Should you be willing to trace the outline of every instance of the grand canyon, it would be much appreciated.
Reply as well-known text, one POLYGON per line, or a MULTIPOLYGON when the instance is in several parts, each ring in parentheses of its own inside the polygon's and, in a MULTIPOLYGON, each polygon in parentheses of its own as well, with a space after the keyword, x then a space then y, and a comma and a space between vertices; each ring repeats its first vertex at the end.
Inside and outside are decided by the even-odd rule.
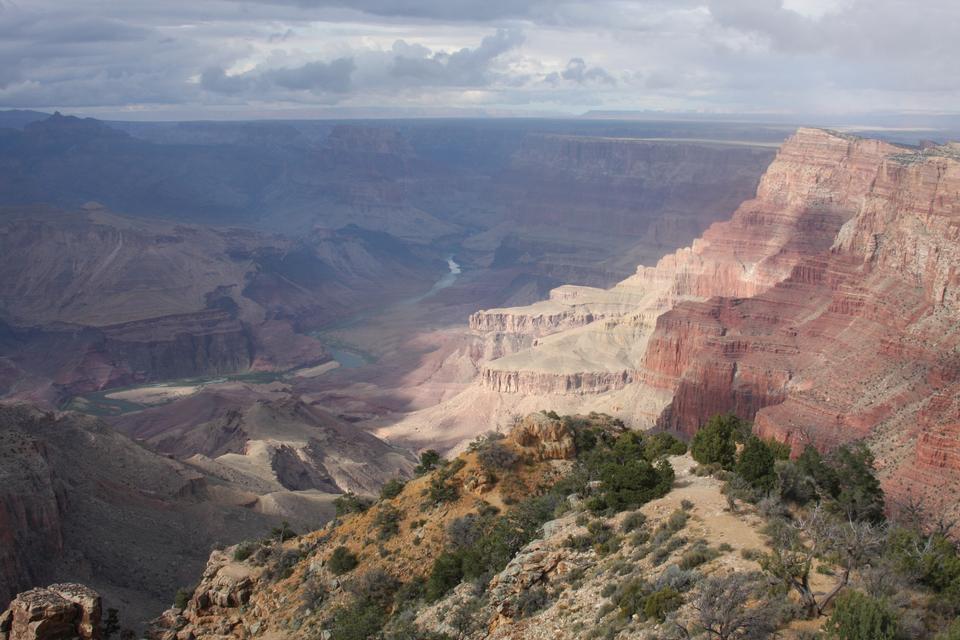
POLYGON ((0 28, 16 51, 0 84, 0 640, 448 640, 627 639, 955 640, 960 637, 960 124, 944 88, 920 81, 948 58, 956 8, 938 8, 939 23, 863 3, 694 3, 683 9, 642 2, 476 4, 235 2, 161 8, 99 6, 100 16, 39 0, 36 8, 0 4, 0 28), (590 58, 559 54, 566 44, 591 50, 590 58), (476 27, 494 29, 476 43, 463 34, 476 27))

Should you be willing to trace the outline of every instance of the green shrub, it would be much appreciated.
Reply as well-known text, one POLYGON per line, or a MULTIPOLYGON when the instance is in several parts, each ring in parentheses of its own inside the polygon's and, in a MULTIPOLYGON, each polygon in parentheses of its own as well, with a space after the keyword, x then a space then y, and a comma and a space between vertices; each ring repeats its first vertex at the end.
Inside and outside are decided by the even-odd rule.
POLYGON ((933 591, 938 605, 955 614, 960 610, 960 555, 954 542, 939 533, 927 535, 919 531, 903 528, 895 528, 889 533, 887 555, 902 573, 913 577, 919 582, 933 591))
POLYGON ((756 436, 752 436, 747 439, 735 465, 735 472, 754 488, 764 491, 772 489, 776 483, 775 466, 775 454, 765 442, 756 436))
POLYGON ((387 540, 398 534, 400 529, 399 525, 402 515, 400 511, 389 505, 383 505, 378 510, 374 518, 373 523, 379 530, 379 536, 380 540, 387 540))
POLYGON ((649 531, 641 529, 641 530, 634 531, 630 537, 630 543, 634 546, 638 546, 642 545, 646 543, 650 540, 650 535, 649 531))
POLYGON ((822 499, 831 510, 839 514, 845 519, 870 522, 878 524, 884 521, 884 497, 874 466, 874 456, 863 443, 839 446, 826 459, 809 444, 795 461, 786 461, 776 464, 777 474, 780 484, 780 493, 783 498, 802 505, 814 499, 822 499))
POLYGON ((490 523, 489 516, 485 518, 471 513, 455 519, 448 524, 447 529, 447 538, 451 546, 455 549, 464 549, 472 547, 483 537, 485 529, 490 523))
POLYGON ((337 517, 341 517, 355 513, 361 513, 365 511, 370 507, 372 503, 369 499, 361 497, 351 492, 347 492, 334 500, 334 504, 337 517))
POLYGON ((934 640, 960 640, 960 619, 957 619, 947 628, 943 630, 935 636, 934 640))
POLYGON ((675 437, 671 434, 665 432, 662 432, 651 435, 647 439, 644 446, 644 452, 647 459, 652 460, 665 455, 684 455, 687 451, 687 447, 685 443, 675 437))
POLYGON ((653 464, 644 459, 635 459, 622 462, 612 461, 605 464, 600 470, 600 478, 603 484, 603 494, 589 505, 594 512, 604 511, 616 512, 638 507, 669 492, 674 479, 673 469, 664 458, 653 464))
POLYGON ((678 564, 681 569, 689 570, 712 560, 719 556, 719 552, 704 545, 696 545, 681 556, 678 564))
POLYGON ((651 619, 655 619, 662 623, 665 619, 667 614, 676 610, 681 606, 683 602, 682 598, 678 592, 670 587, 666 587, 647 596, 644 602, 643 612, 646 618, 651 619))
POLYGON ((776 460, 779 461, 789 460, 792 451, 791 446, 787 443, 778 441, 774 439, 769 439, 764 441, 773 454, 776 460))
POLYGON ((252 541, 244 541, 237 545, 234 551, 233 557, 234 561, 241 562, 247 560, 257 549, 259 547, 259 543, 252 541))
POLYGON ((397 477, 386 482, 381 489, 380 498, 387 500, 392 499, 398 496, 402 491, 405 486, 405 482, 397 477))
POLYGON ((174 601, 174 606, 179 609, 185 609, 193 595, 194 588, 181 588, 176 591, 174 601))
POLYGON ((593 544, 593 537, 588 534, 586 535, 569 535, 563 543, 564 547, 580 551, 585 551, 592 548, 593 544))
POLYGON ((327 565, 331 572, 337 575, 342 575, 352 570, 358 566, 358 558, 344 546, 337 546, 334 550, 329 559, 327 565))
POLYGON ((519 460, 517 453, 509 446, 497 440, 492 440, 488 439, 477 447, 477 454, 478 462, 483 469, 488 472, 506 471, 514 467, 519 460))
POLYGON ((516 609, 521 617, 529 617, 545 607, 549 602, 549 597, 544 587, 540 585, 536 585, 522 591, 518 596, 516 600, 516 609))
POLYGON ((421 453, 419 463, 415 468, 414 471, 416 475, 422 475, 434 470, 441 463, 443 459, 437 451, 430 449, 421 453))
POLYGON ((898 623, 896 615, 886 604, 858 591, 848 590, 837 597, 834 610, 824 627, 828 637, 840 640, 893 640, 897 637, 898 623))
POLYGON ((298 550, 284 549, 276 547, 270 557, 264 576, 269 580, 274 581, 288 579, 293 573, 294 569, 302 558, 301 554, 298 550))
POLYGON ((636 614, 643 615, 643 611, 646 599, 650 591, 650 588, 646 581, 641 578, 636 578, 625 582, 618 587, 613 597, 614 601, 622 616, 626 618, 630 618, 636 614))
POLYGON ((741 550, 741 557, 749 561, 757 561, 761 560, 764 556, 763 552, 759 550, 751 548, 745 548, 741 550))
POLYGON ((621 533, 629 533, 642 527, 646 522, 646 517, 641 511, 636 511, 627 515, 623 520, 621 524, 621 533))
POLYGON ((672 538, 665 544, 654 547, 651 562, 653 566, 658 566, 664 562, 674 551, 686 544, 686 539, 682 537, 675 538, 672 538))
POLYGON ((427 580, 425 591, 425 597, 428 602, 435 602, 460 583, 464 576, 463 567, 463 557, 461 553, 444 552, 435 559, 430 575, 427 580))
POLYGON ((676 565, 669 565, 656 580, 653 586, 653 590, 661 590, 668 587, 673 589, 681 593, 688 591, 696 583, 700 580, 701 576, 696 570, 683 569, 676 565))
POLYGON ((394 601, 393 606, 395 610, 401 610, 407 605, 415 602, 424 596, 426 585, 426 580, 420 576, 412 578, 409 582, 403 583, 399 586, 394 595, 394 601))
POLYGON ((835 494, 836 503, 839 511, 849 519, 879 523, 884 522, 884 495, 875 471, 873 454, 865 444, 859 443, 853 445, 839 447, 831 453, 828 462, 840 480, 839 490, 835 494))
POLYGON ((271 531, 270 537, 275 540, 280 540, 278 541, 283 542, 298 536, 291 528, 287 521, 283 521, 280 526, 272 528, 271 531))
POLYGON ((336 609, 333 615, 330 626, 331 640, 365 640, 376 637, 384 626, 387 620, 387 613, 379 603, 371 600, 358 599, 349 605, 336 609))
POLYGON ((745 424, 732 414, 715 416, 697 431, 692 441, 690 449, 693 459, 703 465, 719 464, 723 469, 731 469, 735 463, 736 453, 736 447, 735 438, 746 429, 745 424))
POLYGON ((459 491, 458 486, 448 480, 447 474, 441 473, 436 473, 430 478, 430 482, 424 493, 427 499, 427 504, 433 506, 438 505, 444 502, 451 502, 457 500, 459 496, 459 491))
POLYGON ((678 509, 671 513, 671 514, 665 523, 662 523, 660 528, 665 528, 672 532, 677 532, 684 528, 689 520, 689 516, 687 512, 681 509, 678 509))

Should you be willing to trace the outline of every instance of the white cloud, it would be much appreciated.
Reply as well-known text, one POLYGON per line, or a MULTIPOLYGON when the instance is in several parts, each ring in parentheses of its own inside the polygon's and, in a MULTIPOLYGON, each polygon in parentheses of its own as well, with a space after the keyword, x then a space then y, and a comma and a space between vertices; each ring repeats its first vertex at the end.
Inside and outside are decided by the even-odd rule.
POLYGON ((333 0, 166 0, 86 0, 82 3, 42 0, 16 3, 0 0, 0 107, 152 109, 164 104, 200 114, 217 107, 237 109, 310 105, 378 106, 382 104, 551 108, 574 112, 587 108, 656 108, 746 111, 810 111, 894 109, 956 110, 960 100, 960 77, 953 68, 960 53, 960 5, 954 0, 926 0, 921 7, 905 0, 333 0))

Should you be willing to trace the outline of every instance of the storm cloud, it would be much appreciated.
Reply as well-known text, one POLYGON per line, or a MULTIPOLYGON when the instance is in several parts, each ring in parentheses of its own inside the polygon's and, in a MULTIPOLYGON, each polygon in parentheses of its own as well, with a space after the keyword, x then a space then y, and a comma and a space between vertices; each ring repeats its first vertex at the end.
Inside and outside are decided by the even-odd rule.
POLYGON ((921 4, 897 0, 407 0, 170 0, 160 3, 145 0, 65 2, 60 0, 0 1, 0 107, 68 109, 108 115, 173 113, 202 115, 224 108, 254 116, 272 109, 320 107, 483 108, 516 111, 573 113, 596 108, 760 112, 863 112, 877 109, 954 112, 960 102, 960 77, 952 67, 960 52, 960 6, 953 0, 928 0, 921 4))

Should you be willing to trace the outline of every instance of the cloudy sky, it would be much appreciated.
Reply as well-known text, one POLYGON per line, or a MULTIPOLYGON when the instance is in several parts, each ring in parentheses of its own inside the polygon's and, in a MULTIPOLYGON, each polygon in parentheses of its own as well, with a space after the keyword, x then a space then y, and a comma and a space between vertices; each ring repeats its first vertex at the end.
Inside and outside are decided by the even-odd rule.
POLYGON ((144 118, 303 116, 388 109, 421 110, 469 109, 497 113, 578 113, 589 110, 651 110, 805 114, 886 111, 960 112, 960 0, 101 0, 0 0, 0 108, 58 109, 111 117, 144 118))

